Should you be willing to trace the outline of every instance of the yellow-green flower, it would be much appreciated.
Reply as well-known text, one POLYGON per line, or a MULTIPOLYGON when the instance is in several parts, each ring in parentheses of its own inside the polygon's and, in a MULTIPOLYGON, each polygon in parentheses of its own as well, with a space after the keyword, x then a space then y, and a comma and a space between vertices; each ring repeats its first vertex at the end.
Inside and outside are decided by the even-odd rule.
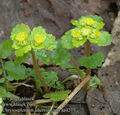
POLYGON ((82 32, 82 36, 88 37, 91 33, 91 29, 89 28, 85 28, 81 29, 82 32))
POLYGON ((13 41, 13 47, 14 49, 18 49, 29 44, 29 40, 30 30, 29 26, 22 23, 23 24, 19 24, 14 27, 11 33, 11 38, 13 41))
POLYGON ((77 48, 81 46, 85 43, 87 39, 85 38, 80 39, 82 40, 77 40, 73 38, 72 41, 73 46, 77 48))
POLYGON ((85 18, 84 21, 85 24, 91 26, 93 26, 96 22, 94 19, 90 18, 85 18))
POLYGON ((34 37, 35 44, 38 45, 42 44, 45 40, 46 37, 43 35, 36 34, 34 37))
POLYGON ((101 33, 99 32, 101 31, 97 31, 94 33, 96 37, 99 37, 101 33))
POLYGON ((72 29, 71 31, 71 35, 76 38, 79 38, 81 35, 81 31, 78 29, 72 29))
POLYGON ((40 26, 38 27, 33 28, 33 29, 31 33, 31 43, 33 48, 35 48, 39 49, 44 48, 44 43, 46 39, 47 34, 45 30, 45 29, 40 26))
POLYGON ((28 34, 24 32, 21 32, 17 34, 15 39, 17 40, 15 41, 21 42, 21 43, 25 41, 26 41, 27 37, 28 39, 28 34))
POLYGON ((31 42, 32 48, 37 49, 44 49, 51 50, 55 48, 56 47, 56 43, 55 38, 52 34, 48 34, 45 30, 45 29, 40 26, 38 27, 36 27, 32 30, 31 35, 31 42))

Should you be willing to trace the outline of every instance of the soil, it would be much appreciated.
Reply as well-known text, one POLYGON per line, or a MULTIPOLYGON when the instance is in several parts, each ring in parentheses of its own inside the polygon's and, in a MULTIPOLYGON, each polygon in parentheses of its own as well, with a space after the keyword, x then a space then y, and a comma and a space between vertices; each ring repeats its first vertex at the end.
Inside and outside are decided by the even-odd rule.
MULTIPOLYGON (((11 29, 14 25, 21 22, 29 24, 31 27, 40 25, 46 28, 48 32, 50 32, 57 36, 59 38, 66 31, 71 28, 70 20, 72 19, 76 19, 83 15, 98 15, 102 16, 105 22, 105 30, 111 32, 113 29, 114 22, 117 16, 120 9, 120 1, 118 0, 0 0, 0 42, 5 39, 9 38, 11 29)), ((108 65, 100 69, 99 69, 98 73, 99 77, 102 81, 103 85, 103 88, 94 90, 92 89, 87 92, 83 90, 78 93, 71 101, 71 102, 65 107, 70 109, 71 110, 61 112, 60 115, 120 115, 120 75, 119 71, 120 65, 119 59, 117 59, 117 62, 111 65, 108 65)), ((23 86, 21 86, 17 89, 16 94, 22 96, 29 97, 33 96, 33 91, 34 89, 27 88, 23 86)), ((114 46, 112 45, 111 47, 101 48, 95 47, 95 49, 103 51, 106 55, 110 52, 110 49, 114 46)), ((60 75, 64 78, 68 73, 64 72, 63 70, 59 70, 60 75)), ((80 49, 76 49, 78 50, 73 51, 73 54, 77 56, 80 55, 80 49)), ((11 115, 22 115, 22 113, 14 113, 11 115)), ((58 68, 54 67, 56 68, 51 68, 57 71, 58 68)))

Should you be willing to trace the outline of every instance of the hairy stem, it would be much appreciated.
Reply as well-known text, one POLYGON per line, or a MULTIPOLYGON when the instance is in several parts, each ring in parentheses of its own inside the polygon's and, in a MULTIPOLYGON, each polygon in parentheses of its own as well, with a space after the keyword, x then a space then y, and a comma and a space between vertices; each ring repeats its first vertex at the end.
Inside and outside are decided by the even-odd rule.
MULTIPOLYGON (((87 41, 85 45, 85 54, 86 56, 90 56, 91 52, 91 45, 89 41, 87 41)), ((91 69, 89 68, 86 69, 86 74, 90 76, 91 76, 91 69)))
POLYGON ((44 78, 40 75, 40 71, 39 67, 37 63, 37 58, 36 60, 35 51, 34 53, 33 48, 31 51, 33 63, 33 66, 37 77, 38 76, 40 79, 41 83, 45 84, 44 85, 44 87, 43 87, 46 93, 47 92, 49 91, 47 85, 45 83, 44 78))
POLYGON ((34 69, 37 76, 41 78, 40 79, 42 82, 44 79, 44 78, 40 76, 40 71, 38 66, 36 56, 35 58, 35 53, 32 49, 31 53, 32 55, 33 65, 34 69))

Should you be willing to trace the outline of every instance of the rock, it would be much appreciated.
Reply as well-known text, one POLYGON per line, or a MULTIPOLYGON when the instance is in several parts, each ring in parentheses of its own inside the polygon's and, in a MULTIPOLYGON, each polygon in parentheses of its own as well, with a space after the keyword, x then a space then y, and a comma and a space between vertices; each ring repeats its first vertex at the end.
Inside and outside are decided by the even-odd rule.
POLYGON ((120 115, 120 86, 120 72, 119 70, 120 66, 120 62, 119 62, 115 63, 116 64, 110 66, 104 67, 101 69, 99 71, 98 75, 101 80, 102 84, 105 87, 101 90, 97 90, 99 89, 93 90, 88 91, 87 100, 89 110, 91 115, 120 115))
POLYGON ((113 65, 117 62, 120 61, 120 12, 119 10, 118 16, 115 20, 114 25, 112 30, 113 44, 114 45, 111 49, 111 51, 110 51, 106 60, 103 66, 113 65))

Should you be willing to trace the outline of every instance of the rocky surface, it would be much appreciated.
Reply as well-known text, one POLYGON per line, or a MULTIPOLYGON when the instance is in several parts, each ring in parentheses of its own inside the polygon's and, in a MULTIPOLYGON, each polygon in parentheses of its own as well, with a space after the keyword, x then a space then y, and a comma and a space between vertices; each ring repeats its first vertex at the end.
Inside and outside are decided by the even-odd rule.
POLYGON ((118 63, 113 64, 115 65, 104 67, 99 71, 98 75, 101 80, 103 86, 104 86, 102 90, 97 90, 99 89, 94 90, 90 90, 88 93, 87 97, 87 101, 90 113, 90 115, 120 115, 120 79, 119 75, 120 77, 120 72, 119 70, 120 66, 120 62, 116 62, 118 63))
POLYGON ((120 61, 120 13, 119 11, 118 16, 115 21, 113 26, 112 33, 113 41, 113 45, 114 45, 108 55, 108 57, 105 62, 103 66, 112 65, 113 65, 117 62, 120 61))
POLYGON ((103 66, 104 66, 103 68, 99 70, 98 75, 102 82, 103 87, 104 86, 102 90, 91 90, 88 92, 87 99, 88 107, 91 115, 120 115, 120 70, 119 72, 120 64, 120 11, 118 15, 118 16, 115 21, 114 24, 112 31, 113 41, 113 46, 109 52, 106 60, 103 66))

